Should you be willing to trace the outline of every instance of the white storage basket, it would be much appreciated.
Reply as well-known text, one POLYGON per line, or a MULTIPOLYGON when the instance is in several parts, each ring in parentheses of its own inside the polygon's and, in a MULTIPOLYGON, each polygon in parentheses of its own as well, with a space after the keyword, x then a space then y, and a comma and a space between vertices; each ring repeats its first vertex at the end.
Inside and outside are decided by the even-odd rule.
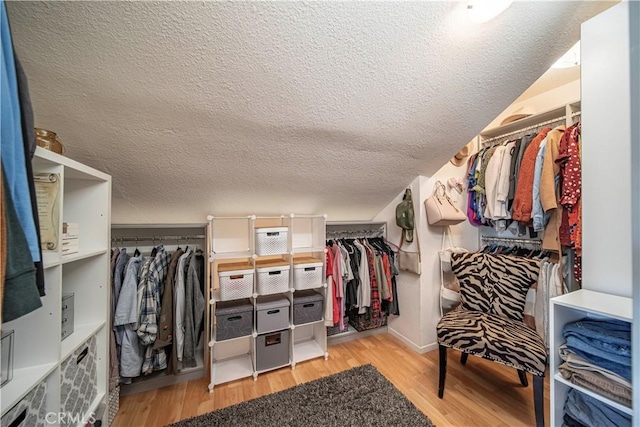
POLYGON ((257 266, 257 292, 261 295, 267 295, 271 294, 289 292, 290 288, 289 286, 290 266, 285 263, 275 264, 277 263, 269 263, 262 267, 257 266))
POLYGON ((253 287, 254 271, 251 264, 233 264, 229 265, 220 265, 218 271, 220 286, 220 300, 224 301, 248 298, 253 297, 253 287))
POLYGON ((322 276, 323 262, 319 259, 308 257, 303 258, 298 258, 294 259, 294 267, 293 278, 294 288, 297 290, 301 290, 317 288, 321 287, 323 284, 322 276))
POLYGON ((288 252, 288 227, 275 227, 273 228, 264 228, 256 229, 256 254, 260 256, 284 254, 288 252))

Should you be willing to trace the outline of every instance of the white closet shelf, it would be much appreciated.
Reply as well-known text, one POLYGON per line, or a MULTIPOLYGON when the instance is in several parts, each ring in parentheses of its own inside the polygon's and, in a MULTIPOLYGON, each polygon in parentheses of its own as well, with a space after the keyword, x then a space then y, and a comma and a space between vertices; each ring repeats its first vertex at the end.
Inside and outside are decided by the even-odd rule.
POLYGON ((294 363, 299 363, 308 360, 323 356, 325 355, 325 351, 321 348, 317 341, 313 339, 309 339, 301 342, 294 343, 294 363))
POLYGON ((325 252, 326 248, 324 247, 295 247, 291 250, 293 254, 305 253, 314 252, 325 252))
POLYGON ((67 338, 61 341, 61 360, 65 360, 70 355, 91 337, 97 333, 106 324, 105 320, 100 322, 94 322, 74 325, 74 332, 67 338))
POLYGON ((246 258, 251 258, 255 255, 250 251, 240 251, 238 252, 229 252, 211 253, 210 256, 212 259, 219 260, 223 259, 246 258))
POLYGON ((294 324, 290 327, 293 329, 311 325, 324 322, 324 318, 320 320, 315 321, 299 324, 294 324))
POLYGON ((54 165, 63 165, 65 168, 65 178, 90 180, 95 181, 109 181, 110 177, 108 174, 80 163, 69 158, 37 146, 34 157, 41 161, 47 161, 54 165))
POLYGON ((230 343, 236 341, 238 341, 244 339, 248 339, 253 337, 252 333, 251 335, 246 335, 238 337, 228 339, 224 340, 216 341, 218 340, 213 340, 210 342, 214 344, 219 344, 230 343))
POLYGON ((567 307, 578 310, 585 311, 625 321, 631 322, 633 318, 632 300, 630 298, 607 294, 584 289, 559 296, 552 299, 553 304, 567 307))
POLYGON ((100 255, 106 253, 108 249, 103 249, 96 248, 88 250, 83 250, 77 253, 66 255, 61 255, 61 260, 62 264, 65 264, 84 259, 89 258, 100 255))
POLYGON ((607 404, 608 405, 626 414, 633 415, 633 409, 625 406, 588 389, 572 383, 564 378, 560 373, 556 373, 554 377, 555 380, 579 391, 607 404))
POLYGON ((67 264, 76 261, 101 255, 107 252, 108 249, 100 248, 93 248, 88 250, 82 250, 76 253, 71 254, 67 255, 62 255, 58 252, 43 252, 43 266, 45 269, 63 264, 67 264))
POLYGON ((1 411, 4 413, 26 396, 30 390, 45 379, 59 365, 56 363, 45 364, 14 369, 12 380, 3 387, 0 391, 1 411))
MULTIPOLYGON (((566 116, 566 105, 562 105, 562 106, 533 115, 502 126, 497 127, 481 132, 480 136, 485 139, 498 136, 522 129, 531 126, 533 126, 545 121, 557 118, 561 119, 566 116)), ((581 105, 581 101, 575 101, 568 104, 572 109, 579 109, 581 105)))
POLYGON ((260 332, 254 331, 254 336, 269 334, 285 330, 290 330, 295 329, 295 326, 293 324, 289 324, 289 326, 285 328, 279 328, 271 330, 263 331, 260 332))
POLYGON ((57 252, 47 252, 43 251, 42 256, 43 266, 45 269, 59 265, 60 265, 61 261, 60 258, 60 254, 57 252))
POLYGON ((242 298, 229 300, 222 300, 220 294, 220 290, 218 289, 214 289, 213 294, 213 301, 209 301, 211 305, 215 300, 215 302, 219 302, 238 301, 245 300, 249 298, 253 298, 253 294, 249 297, 242 298))
MULTIPOLYGON (((101 402, 104 398, 105 397, 105 393, 99 393, 93 401, 90 406, 90 407, 89 411, 85 414, 84 413, 85 419, 88 418, 93 414, 99 415, 96 412, 101 402)), ((86 424, 82 422, 77 425, 77 427, 82 427, 86 424)))
POLYGON ((213 368, 214 372, 214 385, 216 385, 252 376, 254 372, 253 367, 252 359, 250 354, 244 354, 239 356, 235 356, 230 358, 215 361, 213 368))

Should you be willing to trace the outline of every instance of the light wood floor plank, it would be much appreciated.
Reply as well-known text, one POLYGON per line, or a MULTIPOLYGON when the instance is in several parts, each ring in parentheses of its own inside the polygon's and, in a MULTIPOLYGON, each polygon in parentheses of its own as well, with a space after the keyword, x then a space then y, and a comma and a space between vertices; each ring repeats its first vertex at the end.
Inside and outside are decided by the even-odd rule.
MULTIPOLYGON (((295 369, 286 368, 259 375, 257 381, 249 378, 217 386, 212 394, 207 391, 208 379, 201 379, 160 389, 121 398, 120 410, 114 422, 115 427, 160 426, 286 389, 290 387, 368 363, 373 365, 439 427, 448 426, 473 426, 510 427, 535 425, 532 390, 533 380, 529 374, 529 387, 521 387, 516 370, 491 362, 470 356, 466 367, 459 364, 459 353, 450 350, 444 399, 437 398, 438 376, 438 352, 434 351, 423 355, 417 354, 389 334, 381 334, 329 347, 330 358, 326 361, 321 358, 297 364, 295 369)), ((549 426, 549 380, 545 378, 545 424, 549 426)))

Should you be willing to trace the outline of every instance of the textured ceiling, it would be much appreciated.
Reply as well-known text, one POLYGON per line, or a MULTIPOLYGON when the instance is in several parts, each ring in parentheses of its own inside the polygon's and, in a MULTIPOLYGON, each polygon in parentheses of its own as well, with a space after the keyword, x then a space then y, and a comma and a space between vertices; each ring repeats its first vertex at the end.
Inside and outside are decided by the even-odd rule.
POLYGON ((496 19, 480 26, 466 21, 464 2, 10 2, 8 6, 15 46, 27 72, 38 126, 59 132, 69 156, 113 175, 113 222, 203 222, 207 213, 219 215, 240 213, 327 212, 332 220, 370 219, 419 174, 430 176, 463 145, 513 101, 579 38, 579 24, 608 6, 599 2, 555 2, 518 2, 496 19))

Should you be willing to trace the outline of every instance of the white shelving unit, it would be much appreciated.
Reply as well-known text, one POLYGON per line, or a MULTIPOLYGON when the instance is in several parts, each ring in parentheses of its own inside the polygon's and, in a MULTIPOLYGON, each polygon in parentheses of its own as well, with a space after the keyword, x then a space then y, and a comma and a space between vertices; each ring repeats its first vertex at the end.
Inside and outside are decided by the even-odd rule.
POLYGON ((638 258, 638 245, 631 232, 638 221, 638 211, 632 209, 630 202, 638 194, 634 192, 636 181, 632 178, 635 164, 618 160, 630 158, 634 148, 631 130, 636 116, 632 115, 634 97, 638 94, 632 90, 637 74, 630 73, 630 53, 636 41, 631 37, 630 28, 638 24, 632 2, 621 2, 583 23, 581 27, 582 166, 582 290, 552 299, 551 322, 551 425, 562 426, 562 411, 566 395, 571 387, 589 394, 626 414, 632 415, 632 425, 638 425, 640 417, 638 369, 634 366, 632 375, 633 393, 633 408, 627 408, 598 395, 567 383, 558 374, 557 348, 563 341, 560 332, 564 325, 581 317, 606 317, 632 323, 633 366, 638 364, 640 352, 636 350, 639 325, 638 276, 633 274, 638 258), (615 191, 610 191, 609 183, 614 179, 617 183, 615 191))
POLYGON ((607 318, 620 320, 632 323, 632 298, 618 296, 582 289, 577 291, 551 299, 550 324, 551 335, 550 340, 550 346, 552 350, 550 355, 551 389, 551 426, 563 426, 564 404, 569 390, 573 388, 591 396, 629 415, 633 415, 633 410, 585 388, 571 383, 563 378, 558 369, 562 362, 557 350, 564 342, 562 331, 565 324, 586 318, 607 318))
MULTIPOLYGON (((37 147, 33 161, 34 174, 59 174, 60 200, 56 208, 59 214, 58 240, 55 251, 43 251, 43 259, 46 295, 42 299, 43 306, 35 311, 13 321, 3 324, 3 330, 14 330, 14 364, 13 379, 0 390, 1 412, 3 416, 41 382, 47 382, 46 410, 57 414, 61 409, 61 364, 91 337, 96 335, 97 343, 97 397, 86 414, 81 414, 86 419, 102 402, 107 406, 108 382, 109 340, 107 324, 109 317, 109 261, 111 176, 60 155, 37 147), (61 250, 62 222, 80 223, 79 252, 63 256, 61 250), (74 332, 65 339, 61 340, 62 294, 74 292, 74 332)), ((105 416, 103 425, 108 424, 105 416)))
POLYGON ((210 354, 211 376, 209 390, 212 391, 216 385, 252 376, 256 378, 261 373, 288 366, 295 368, 295 364, 318 357, 328 358, 326 330, 322 320, 302 325, 293 325, 293 299, 295 290, 294 277, 294 259, 298 257, 312 257, 322 263, 322 280, 316 291, 320 291, 326 301, 325 266, 325 250, 324 246, 326 215, 301 215, 291 214, 287 215, 271 216, 209 217, 211 290, 210 298, 211 317, 210 328, 210 354), (253 333, 247 336, 221 341, 216 341, 216 304, 221 301, 218 268, 221 264, 234 263, 250 263, 254 272, 258 262, 268 260, 285 260, 290 268, 289 289, 283 293, 290 301, 289 322, 290 339, 288 363, 267 369, 256 370, 256 342, 258 335, 256 325, 256 302, 260 295, 256 283, 256 273, 253 280, 253 292, 250 298, 254 307, 253 333), (287 231, 287 249, 281 253, 267 256, 257 256, 255 235, 258 228, 286 227, 287 231))
POLYGON ((322 341, 326 341, 326 328, 323 320, 302 325, 294 325, 293 330, 294 334, 292 360, 292 369, 298 363, 319 357, 324 356, 326 352, 326 343, 324 346, 322 341))

